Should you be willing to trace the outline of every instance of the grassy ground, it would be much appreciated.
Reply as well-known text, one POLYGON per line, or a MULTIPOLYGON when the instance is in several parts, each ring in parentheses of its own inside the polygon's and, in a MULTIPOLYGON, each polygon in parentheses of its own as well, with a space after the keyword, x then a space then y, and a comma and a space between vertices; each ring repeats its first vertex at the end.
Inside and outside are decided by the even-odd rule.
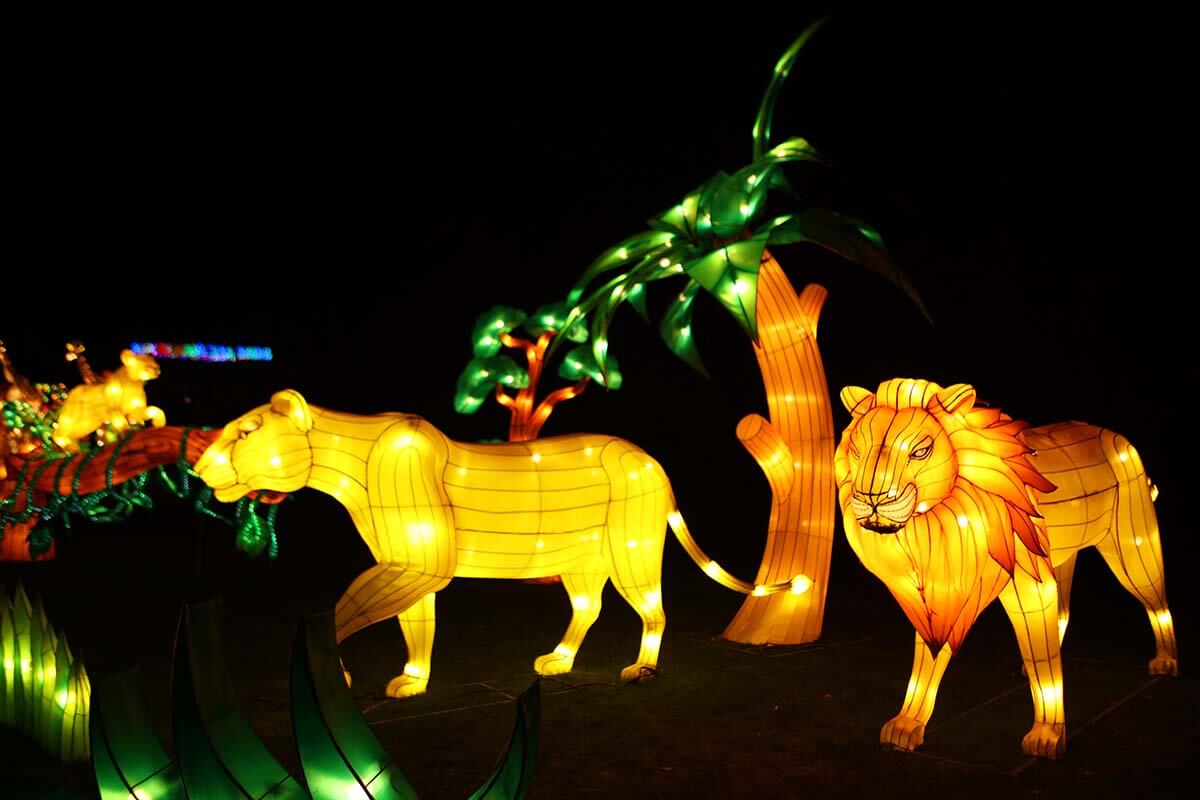
MULTIPOLYGON (((1145 617, 1095 558, 1082 558, 1076 581, 1072 625, 1065 648, 1069 746, 1065 762, 1035 762, 1020 755, 1020 741, 1031 720, 1031 704, 1012 634, 999 607, 988 610, 951 666, 921 752, 900 754, 877 746, 878 727, 898 710, 909 673, 912 634, 890 597, 852 558, 839 541, 824 639, 812 646, 767 648, 737 646, 714 638, 740 601, 704 578, 670 542, 663 590, 668 620, 659 677, 643 685, 617 687, 616 675, 637 651, 637 619, 612 590, 570 676, 545 680, 541 740, 531 798, 1049 797, 1178 797, 1199 780, 1200 686, 1193 678, 1151 679, 1145 671, 1153 646, 1145 617)), ((329 606, 368 559, 338 509, 312 502, 283 512, 283 551, 278 563, 252 562, 232 553, 232 532, 161 508, 141 524, 76 533, 58 564, 0 567, 0 584, 20 579, 44 597, 49 615, 85 659, 95 679, 128 665, 141 667, 149 707, 169 749, 169 659, 180 603, 223 596, 227 661, 245 713, 279 761, 299 775, 290 729, 286 668, 291 637, 302 614, 329 606)), ((514 697, 532 681, 532 660, 555 645, 570 611, 561 587, 460 579, 438 596, 439 625, 429 694, 401 702, 382 697, 382 687, 404 664, 399 626, 383 624, 363 632, 342 645, 359 704, 374 731, 424 799, 463 798, 476 788, 491 768, 512 728, 514 697)), ((0 797, 9 798, 18 777, 62 780, 63 770, 8 733, 0 734, 0 797)), ((79 792, 89 792, 87 770, 75 769, 64 776, 79 792)), ((1186 647, 1191 626, 1176 597, 1175 611, 1186 647)))

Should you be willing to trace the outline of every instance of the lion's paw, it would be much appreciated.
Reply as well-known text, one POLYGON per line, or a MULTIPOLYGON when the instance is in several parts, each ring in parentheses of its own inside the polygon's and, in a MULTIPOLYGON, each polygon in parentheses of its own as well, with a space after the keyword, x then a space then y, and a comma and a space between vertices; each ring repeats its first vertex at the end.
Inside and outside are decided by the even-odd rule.
POLYGON ((534 667, 537 674, 544 676, 556 675, 570 672, 573 667, 574 658, 556 652, 552 652, 538 657, 535 661, 534 667))
POLYGON ((911 751, 922 745, 924 741, 925 724, 914 718, 898 715, 887 722, 882 728, 880 734, 880 743, 900 749, 911 751))
POLYGON ((1150 675, 1163 675, 1167 676, 1178 677, 1179 673, 1178 659, 1171 657, 1157 657, 1149 661, 1148 667, 1150 675))
POLYGON ((623 669, 620 674, 620 679, 622 683, 642 682, 647 681, 654 677, 657 673, 656 667, 648 664, 640 663, 636 663, 623 669))
POLYGON ((427 688, 428 678, 417 678, 407 674, 402 674, 390 680, 386 688, 386 695, 392 698, 401 699, 424 694, 427 688))
POLYGON ((1061 723, 1035 723, 1031 729, 1024 737, 1022 743, 1022 751, 1027 755, 1052 759, 1058 759, 1064 755, 1066 743, 1065 724, 1061 723))

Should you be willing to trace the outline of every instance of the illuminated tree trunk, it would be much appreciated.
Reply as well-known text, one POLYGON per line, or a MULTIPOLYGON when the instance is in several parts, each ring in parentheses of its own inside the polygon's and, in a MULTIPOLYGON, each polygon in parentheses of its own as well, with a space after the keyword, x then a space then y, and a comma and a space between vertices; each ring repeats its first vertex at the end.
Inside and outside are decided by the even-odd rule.
POLYGON ((766 389, 770 421, 757 414, 746 415, 737 426, 737 436, 767 476, 773 498, 765 552, 755 583, 761 585, 784 582, 802 573, 813 581, 810 589, 800 594, 788 593, 748 597, 721 637, 735 641, 754 644, 797 644, 815 641, 821 633, 833 539, 836 499, 833 469, 834 433, 829 393, 816 340, 817 322, 827 291, 816 284, 808 284, 799 296, 775 259, 765 251, 759 274, 756 311, 759 342, 754 348, 766 389))
POLYGON ((540 403, 535 406, 537 390, 545 363, 545 353, 553 337, 553 331, 541 335, 535 343, 506 333, 501 335, 500 340, 506 347, 523 351, 527 359, 528 385, 515 396, 508 395, 501 384, 497 384, 495 394, 497 401, 511 412, 510 427, 508 440, 513 442, 530 441, 538 438, 542 427, 558 403, 578 396, 586 387, 590 379, 585 377, 574 385, 554 390, 540 403))

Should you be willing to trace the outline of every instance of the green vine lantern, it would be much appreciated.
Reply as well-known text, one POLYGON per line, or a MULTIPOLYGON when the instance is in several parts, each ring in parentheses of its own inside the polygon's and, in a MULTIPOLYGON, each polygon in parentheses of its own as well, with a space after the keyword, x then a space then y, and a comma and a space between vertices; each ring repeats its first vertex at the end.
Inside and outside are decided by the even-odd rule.
POLYGON ((236 530, 235 547, 253 558, 265 553, 272 559, 279 554, 275 523, 280 497, 265 494, 244 498, 236 504, 232 516, 222 515, 211 508, 212 490, 195 478, 188 460, 189 440, 196 431, 190 428, 180 429, 178 455, 173 467, 152 465, 130 476, 121 469, 123 452, 143 433, 161 436, 167 428, 153 431, 137 431, 126 434, 111 447, 95 447, 81 454, 41 453, 26 459, 13 477, 12 489, 0 495, 0 539, 7 528, 36 523, 28 539, 30 554, 36 558, 49 550, 56 534, 56 524, 69 531, 74 518, 81 518, 93 523, 123 522, 136 509, 153 509, 151 476, 177 498, 191 501, 194 512, 224 522, 236 530), (82 480, 102 462, 102 486, 81 491, 82 480))

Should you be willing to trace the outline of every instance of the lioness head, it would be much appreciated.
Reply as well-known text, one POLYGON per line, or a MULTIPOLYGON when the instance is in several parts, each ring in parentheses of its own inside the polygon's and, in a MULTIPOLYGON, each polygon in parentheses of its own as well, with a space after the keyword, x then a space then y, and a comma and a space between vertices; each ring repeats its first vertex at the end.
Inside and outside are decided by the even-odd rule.
POLYGON ((254 409, 226 425, 220 436, 204 453, 195 465, 194 470, 205 483, 212 488, 217 499, 226 503, 237 500, 253 490, 270 490, 282 492, 293 492, 305 486, 312 464, 312 452, 307 434, 313 428, 313 417, 305 399, 295 390, 284 390, 274 394, 269 404, 254 409))
POLYGON ((125 349, 120 353, 120 358, 128 376, 132 379, 143 382, 157 378, 160 374, 160 368, 155 358, 147 354, 138 354, 129 349, 125 349))
POLYGON ((970 412, 975 400, 975 389, 962 383, 944 389, 930 382, 905 379, 885 382, 877 394, 858 387, 845 387, 840 397, 853 418, 839 445, 835 462, 836 476, 843 502, 861 527, 879 533, 896 533, 914 517, 943 502, 954 488, 959 472, 958 454, 947 429, 947 419, 970 412))

